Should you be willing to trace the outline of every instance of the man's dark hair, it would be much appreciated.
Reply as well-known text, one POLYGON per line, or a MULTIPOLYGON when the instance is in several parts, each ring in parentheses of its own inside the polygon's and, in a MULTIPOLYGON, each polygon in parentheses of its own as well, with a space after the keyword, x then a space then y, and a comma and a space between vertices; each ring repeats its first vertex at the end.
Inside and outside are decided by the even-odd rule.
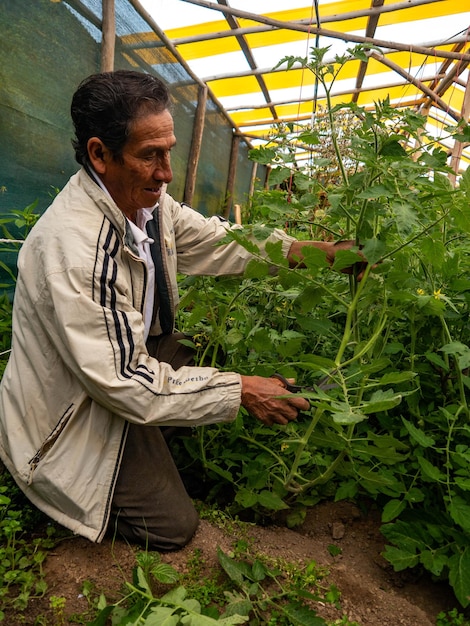
POLYGON ((122 150, 129 136, 131 123, 141 115, 151 113, 160 113, 170 108, 170 97, 166 85, 157 77, 137 71, 117 70, 117 71, 94 74, 83 80, 78 87, 72 99, 71 112, 76 137, 72 142, 77 162, 84 165, 87 161, 87 142, 92 137, 99 137, 118 161, 122 156, 122 150))

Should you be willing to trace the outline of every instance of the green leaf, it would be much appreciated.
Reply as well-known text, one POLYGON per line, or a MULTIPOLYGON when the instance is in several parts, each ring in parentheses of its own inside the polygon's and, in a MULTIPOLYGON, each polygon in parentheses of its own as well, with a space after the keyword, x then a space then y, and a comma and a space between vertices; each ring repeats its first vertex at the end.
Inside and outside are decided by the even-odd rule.
POLYGON ((461 489, 465 491, 470 491, 470 478, 464 478, 456 477, 455 480, 456 485, 461 489))
POLYGON ((260 561, 256 559, 253 564, 252 568, 253 578, 254 580, 259 582, 265 579, 266 577, 266 568, 260 561))
POLYGON ((214 623, 225 626, 230 626, 233 624, 243 624, 249 620, 249 617, 242 615, 234 614, 236 615, 230 615, 226 617, 221 617, 214 623))
POLYGON ((358 486, 357 481, 353 480, 348 480, 350 481, 343 482, 338 488, 335 493, 335 502, 345 499, 354 499, 357 494, 358 490, 358 486))
POLYGON ((332 412, 333 421, 338 424, 348 425, 355 424, 367 419, 365 415, 358 411, 354 411, 350 408, 346 408, 346 409, 332 412))
POLYGON ((176 605, 181 605, 184 601, 187 595, 186 589, 182 586, 179 586, 172 589, 161 597, 160 600, 165 603, 176 605))
POLYGON ((305 130, 300 133, 298 137, 299 141, 306 144, 311 145, 315 145, 321 143, 321 139, 317 133, 311 130, 305 130))
POLYGON ((241 487, 237 492, 235 499, 235 501, 245 508, 252 508, 258 502, 257 496, 254 492, 248 489, 241 487))
POLYGON ((461 605, 465 608, 470 605, 470 547, 465 546, 460 553, 452 556, 449 560, 449 580, 454 590, 456 596, 461 605))
POLYGON ((470 533, 470 504, 467 504, 463 498, 457 496, 453 497, 448 508, 450 514, 452 518, 465 532, 470 533))
POLYGON ((181 605, 188 611, 192 613, 200 613, 201 609, 201 605, 200 605, 199 601, 193 598, 188 598, 183 601, 181 605))
POLYGON ((295 603, 287 605, 283 608, 284 615, 288 618, 290 626, 327 626, 327 622, 322 618, 318 616, 314 610, 306 606, 295 603))
POLYGON ((179 576, 178 572, 170 565, 164 563, 160 563, 153 567, 151 571, 154 577, 160 582, 166 584, 173 584, 178 580, 179 576))
POLYGON ((109 623, 108 619, 113 611, 115 605, 109 605, 102 609, 93 621, 88 623, 87 626, 105 626, 109 623))
POLYGON ((416 427, 409 421, 402 417, 402 421, 412 440, 416 442, 420 446, 425 448, 435 446, 435 439, 432 437, 427 435, 421 430, 416 427))
POLYGON ((245 339, 245 336, 239 328, 231 328, 226 334, 225 339, 227 344, 230 345, 236 346, 237 344, 245 339))
POLYGON ((265 508, 270 510, 277 511, 289 508, 278 495, 272 492, 264 490, 258 495, 258 503, 265 508))
POLYGON ((143 571, 141 567, 136 567, 135 571, 136 579, 137 577, 138 586, 147 593, 151 595, 151 592, 150 587, 143 571))
POLYGON ((406 157, 407 153, 401 144, 401 138, 389 137, 384 143, 379 152, 382 156, 391 157, 406 157))
POLYGON ((458 364, 461 370, 467 369, 470 365, 470 348, 466 345, 460 342, 451 342, 440 349, 446 354, 452 355, 457 358, 458 364))
POLYGON ((402 398, 402 394, 395 394, 391 388, 385 391, 380 389, 372 394, 369 400, 361 405, 360 410, 366 415, 367 415, 388 410, 400 404, 402 398))
POLYGON ((304 245, 300 250, 303 258, 303 262, 308 269, 315 269, 327 267, 329 265, 326 259, 325 252, 319 249, 314 246, 308 245, 304 245))
POLYGON ((392 499, 385 505, 383 509, 381 518, 382 522, 386 523, 391 521, 399 516, 402 511, 406 508, 406 503, 404 500, 400 500, 392 499))
POLYGON ((385 488, 392 488, 397 485, 397 479, 385 470, 379 471, 373 471, 361 466, 358 470, 358 475, 360 478, 362 485, 366 487, 370 491, 375 492, 383 490, 385 488))
POLYGON ((433 465, 424 457, 418 456, 417 459, 420 466, 423 474, 427 477, 433 481, 437 482, 445 480, 445 476, 441 473, 439 469, 433 465))
POLYGON ((295 306, 298 311, 303 314, 306 314, 310 312, 321 302, 323 297, 325 293, 323 288, 315 286, 309 285, 303 289, 299 295, 295 300, 295 306))
POLYGON ((161 606, 152 606, 149 615, 145 619, 143 623, 144 626, 177 626, 179 623, 179 616, 174 614, 175 609, 169 607, 161 606))
POLYGON ((217 621, 213 620, 215 625, 229 626, 237 624, 241 624, 247 622, 249 619, 249 617, 242 614, 235 614, 225 617, 220 617, 217 621))
POLYGON ((352 267, 356 263, 363 262, 363 259, 358 253, 351 249, 352 250, 339 250, 336 252, 334 262, 332 266, 333 270, 340 271, 352 267))
POLYGON ((302 360, 297 362, 298 366, 310 370, 318 370, 326 372, 331 372, 336 369, 336 365, 334 360, 315 354, 307 354, 302 356, 302 360))
POLYGON ((386 374, 380 378, 379 383, 382 385, 397 384, 409 381, 416 377, 416 373, 411 371, 404 371, 402 372, 391 372, 386 374))
POLYGON ((372 238, 366 240, 361 250, 362 253, 367 260, 372 265, 380 261, 385 254, 387 249, 385 243, 380 240, 376 238, 372 238))
POLYGON ((248 264, 245 270, 244 275, 245 278, 253 279, 253 278, 257 279, 266 277, 269 272, 269 268, 266 262, 258 259, 251 259, 248 264))
POLYGON ((383 555, 385 559, 391 563, 396 572, 411 568, 415 566, 419 563, 419 556, 408 551, 404 548, 399 548, 392 546, 386 545, 383 555))
POLYGON ((433 550, 424 550, 420 556, 420 560, 426 569, 436 576, 441 576, 443 570, 448 564, 448 558, 444 553, 433 550))
POLYGON ((384 196, 388 198, 390 191, 386 186, 381 184, 376 184, 378 185, 373 185, 360 193, 356 196, 357 198, 366 199, 379 198, 384 196))
POLYGON ((405 498, 408 502, 412 503, 416 503, 421 502, 425 499, 425 495, 423 491, 417 487, 413 487, 405 494, 405 498))
POLYGON ((449 368, 446 362, 438 354, 431 352, 426 352, 424 356, 425 356, 427 360, 441 368, 444 372, 448 372, 449 368))
POLYGON ((269 174, 269 184, 275 186, 290 178, 293 172, 288 168, 282 167, 276 167, 272 168, 269 174))
POLYGON ((276 156, 276 150, 273 148, 268 148, 261 146, 257 148, 249 150, 248 154, 250 159, 259 163, 268 165, 272 163, 276 156))
POLYGON ((217 555, 219 562, 221 566, 232 581, 236 583, 241 586, 244 581, 244 568, 241 567, 240 564, 235 561, 223 552, 221 548, 218 545, 217 550, 217 555))
POLYGON ((288 261, 285 257, 282 250, 282 242, 280 241, 275 242, 269 241, 265 243, 265 249, 269 259, 271 262, 281 266, 288 267, 288 261))
POLYGON ((224 613, 220 619, 222 623, 225 616, 229 617, 234 615, 241 616, 245 616, 245 621, 248 621, 250 612, 253 610, 253 604, 250 600, 243 597, 239 597, 237 596, 230 600, 229 604, 227 605, 224 613))

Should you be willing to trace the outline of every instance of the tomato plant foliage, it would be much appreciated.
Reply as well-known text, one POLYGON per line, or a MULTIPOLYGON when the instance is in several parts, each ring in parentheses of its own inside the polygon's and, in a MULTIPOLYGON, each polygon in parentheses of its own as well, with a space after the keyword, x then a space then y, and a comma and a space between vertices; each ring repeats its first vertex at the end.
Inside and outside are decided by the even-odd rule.
MULTIPOLYGON (((295 129, 294 125, 280 129, 270 150, 253 151, 253 159, 273 163, 275 185, 258 192, 246 212, 251 224, 229 234, 256 255, 242 279, 187 279, 181 283, 184 294, 180 322, 195 331, 193 342, 200 347, 200 361, 220 365, 220 354, 227 355, 223 367, 247 374, 270 375, 277 371, 312 389, 304 392, 312 408, 286 427, 265 428, 241 411, 235 423, 198 429, 177 452, 187 465, 201 463, 213 497, 221 497, 231 485, 230 507, 235 511, 253 510, 261 517, 283 512, 291 526, 301 522, 307 508, 324 498, 345 499, 368 498, 382 509, 383 532, 388 543, 385 554, 396 570, 420 566, 440 578, 448 578, 462 607, 470 605, 470 428, 468 403, 470 354, 469 303, 470 170, 463 174, 457 186, 450 185, 446 153, 426 133, 424 118, 409 110, 399 111, 384 100, 371 112, 352 104, 330 108, 325 113, 330 123, 327 154, 316 143, 324 128, 295 129), (353 240, 353 250, 339 251, 332 269, 318 250, 305 248, 305 268, 289 269, 277 244, 261 249, 259 240, 273 227, 285 229, 299 239, 353 240), (312 156, 303 168, 294 165, 292 155, 300 133, 312 143, 312 156), (358 250, 369 263, 361 278, 340 271, 359 260, 358 250), (348 140, 334 129, 344 118, 354 118, 348 140)), ((344 57, 327 65, 325 48, 300 61, 330 90, 330 77, 345 61, 344 57)), ((459 138, 468 136, 468 127, 458 127, 459 138)))

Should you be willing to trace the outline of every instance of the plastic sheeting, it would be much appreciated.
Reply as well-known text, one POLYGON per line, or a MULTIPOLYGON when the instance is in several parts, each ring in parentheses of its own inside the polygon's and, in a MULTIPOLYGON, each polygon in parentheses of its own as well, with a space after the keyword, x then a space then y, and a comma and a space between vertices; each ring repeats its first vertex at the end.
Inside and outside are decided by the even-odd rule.
MULTIPOLYGON (((101 0, 64 1, 42 0, 2 0, 0 14, 2 28, 0 78, 0 213, 23 208, 37 200, 40 210, 45 210, 54 194, 78 168, 71 145, 73 131, 69 113, 71 97, 79 82, 88 75, 100 70, 101 46, 101 0)), ((149 33, 150 27, 127 0, 116 0, 116 36, 115 69, 132 68, 156 74, 168 84, 174 101, 174 114, 177 145, 172 154, 174 179, 168 190, 177 200, 183 200, 188 157, 190 149, 199 87, 168 50, 162 47, 153 50, 149 64, 144 54, 137 55, 129 44, 130 39, 138 49, 149 33)), ((210 97, 207 102, 204 133, 192 205, 206 215, 224 211, 233 128, 210 97)), ((248 147, 243 141, 240 147, 233 202, 245 203, 250 188, 252 165, 247 159, 248 147)))

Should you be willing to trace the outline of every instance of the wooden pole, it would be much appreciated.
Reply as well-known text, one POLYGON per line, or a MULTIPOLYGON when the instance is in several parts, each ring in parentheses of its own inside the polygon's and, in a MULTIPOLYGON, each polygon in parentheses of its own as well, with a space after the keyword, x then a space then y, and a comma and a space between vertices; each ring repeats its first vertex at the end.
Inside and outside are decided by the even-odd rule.
POLYGON ((224 211, 224 217, 228 220, 233 200, 237 165, 240 141, 241 139, 239 135, 233 135, 230 157, 229 168, 226 190, 226 203, 224 211))
POLYGON ((250 181, 249 196, 250 202, 252 198, 254 193, 256 183, 258 164, 255 160, 253 163, 251 177, 250 181))
POLYGON ((205 116, 208 92, 207 86, 200 86, 198 93, 198 101, 193 128, 193 134, 187 168, 184 195, 184 202, 190 205, 192 204, 196 182, 197 170, 201 149, 205 120, 205 116))
MULTIPOLYGON (((467 144, 464 144, 460 141, 455 141, 452 151, 450 165, 454 173, 449 175, 450 182, 455 186, 457 181, 457 177, 459 170, 460 162, 463 150, 467 144)), ((470 73, 468 78, 461 112, 462 118, 466 121, 468 121, 470 114, 470 73)))
POLYGON ((116 33, 115 28, 115 0, 102 0, 102 12, 103 16, 102 25, 101 67, 101 72, 114 71, 115 41, 115 37, 116 33))
POLYGON ((430 98, 433 103, 440 108, 456 121, 460 121, 461 116, 457 114, 448 107, 447 103, 446 103, 423 83, 418 79, 411 75, 405 70, 382 55, 372 51, 369 55, 388 67, 403 77, 410 83, 414 85, 430 98))

